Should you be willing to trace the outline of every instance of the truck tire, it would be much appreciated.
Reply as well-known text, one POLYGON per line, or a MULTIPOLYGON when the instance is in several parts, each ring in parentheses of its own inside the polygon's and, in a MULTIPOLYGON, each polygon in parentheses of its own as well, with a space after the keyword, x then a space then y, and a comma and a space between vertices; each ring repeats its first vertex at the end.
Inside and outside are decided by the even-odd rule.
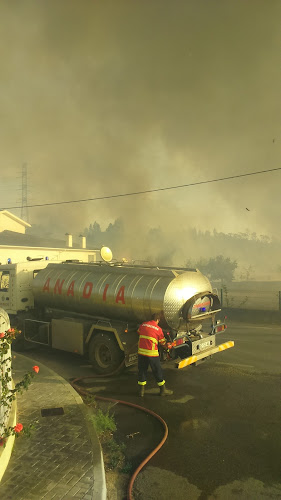
POLYGON ((100 332, 95 334, 90 342, 89 349, 89 359, 96 373, 106 375, 116 371, 119 367, 121 368, 122 361, 124 360, 124 353, 120 349, 115 339, 113 334, 100 332))

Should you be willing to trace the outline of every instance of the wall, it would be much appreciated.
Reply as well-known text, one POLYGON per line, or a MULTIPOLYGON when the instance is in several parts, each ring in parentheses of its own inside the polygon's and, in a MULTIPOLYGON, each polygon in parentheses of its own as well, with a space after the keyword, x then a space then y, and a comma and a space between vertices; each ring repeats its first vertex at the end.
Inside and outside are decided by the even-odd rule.
POLYGON ((22 224, 16 220, 13 219, 3 212, 0 212, 0 232, 4 231, 5 230, 13 231, 18 233, 25 234, 25 225, 22 224))
POLYGON ((96 250, 67 248, 58 248, 36 247, 28 247, 10 246, 0 245, 0 264, 6 264, 9 257, 12 261, 12 263, 22 262, 26 261, 27 257, 34 258, 44 258, 48 257, 48 260, 65 260, 76 259, 85 262, 95 261, 100 259, 99 254, 96 250))

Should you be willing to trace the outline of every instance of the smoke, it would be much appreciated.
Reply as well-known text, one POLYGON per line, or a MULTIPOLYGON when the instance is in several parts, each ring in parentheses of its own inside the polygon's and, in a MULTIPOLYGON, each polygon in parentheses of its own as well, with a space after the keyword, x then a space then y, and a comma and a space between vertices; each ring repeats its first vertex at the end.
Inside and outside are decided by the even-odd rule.
MULTIPOLYGON (((278 98, 279 94, 278 62, 280 2, 273 0, 220 0, 211 3, 204 0, 88 1, 24 0, 0 5, 1 43, 1 80, 0 105, 2 114, 0 139, 1 155, 1 176, 4 187, 19 171, 23 161, 28 163, 30 203, 40 203, 82 199, 177 185, 279 166, 277 126, 279 122, 278 98)), ((200 186, 126 198, 30 209, 30 223, 44 224, 58 233, 79 232, 96 220, 105 228, 120 216, 125 223, 131 250, 147 246, 151 227, 161 227, 167 248, 180 248, 183 253, 193 242, 183 234, 190 228, 231 232, 244 232, 247 228, 258 233, 275 234, 280 220, 280 172, 200 186)), ((16 203, 11 195, 2 198, 1 206, 11 206, 16 203)))

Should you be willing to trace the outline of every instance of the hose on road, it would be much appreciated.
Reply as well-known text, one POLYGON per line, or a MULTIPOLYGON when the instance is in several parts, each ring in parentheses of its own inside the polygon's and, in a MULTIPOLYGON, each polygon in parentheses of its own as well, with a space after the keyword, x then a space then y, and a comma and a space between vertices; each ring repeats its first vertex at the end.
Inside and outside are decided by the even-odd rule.
MULTIPOLYGON (((151 410, 136 404, 116 399, 99 396, 95 396, 95 399, 117 403, 132 407, 142 411, 151 415, 155 418, 159 420, 163 427, 164 431, 164 435, 162 439, 157 446, 152 451, 140 464, 134 472, 130 480, 127 491, 127 500, 132 500, 132 491, 134 482, 137 476, 141 470, 146 464, 159 450, 165 442, 168 436, 168 427, 165 421, 157 414, 151 410)), ((72 387, 83 396, 90 396, 87 390, 81 388, 77 383, 85 379, 94 379, 99 377, 97 376, 84 376, 86 377, 75 378, 71 383, 72 387)))

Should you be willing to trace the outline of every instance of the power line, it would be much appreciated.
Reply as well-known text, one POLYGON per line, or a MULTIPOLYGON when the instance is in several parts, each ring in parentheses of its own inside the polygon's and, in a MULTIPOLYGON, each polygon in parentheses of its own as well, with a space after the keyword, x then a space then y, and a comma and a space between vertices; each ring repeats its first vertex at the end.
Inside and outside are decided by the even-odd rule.
MULTIPOLYGON (((59 205, 66 204, 78 203, 91 201, 95 201, 109 199, 124 197, 146 194, 157 192, 189 187, 199 185, 217 182, 239 178, 243 177, 250 176, 272 172, 281 170, 281 167, 271 169, 241 174, 225 177, 203 181, 200 181, 192 183, 174 186, 153 189, 133 192, 128 193, 124 193, 85 199, 63 201, 59 202, 55 202, 38 204, 26 205, 26 208, 30 208, 39 207, 59 205)), ((6 210, 19 208, 19 206, 13 206, 9 207, 1 208, 0 210, 6 210)))

